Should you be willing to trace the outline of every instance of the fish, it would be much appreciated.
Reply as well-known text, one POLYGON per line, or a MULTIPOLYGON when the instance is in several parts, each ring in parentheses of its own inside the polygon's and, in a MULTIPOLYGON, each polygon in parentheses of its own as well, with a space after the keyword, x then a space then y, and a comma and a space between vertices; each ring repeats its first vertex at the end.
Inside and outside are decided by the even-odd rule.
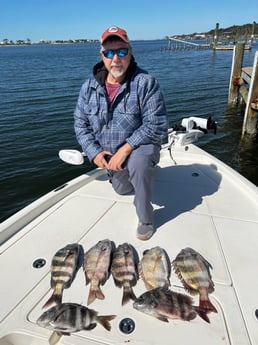
POLYGON ((101 324, 106 330, 111 331, 111 326, 110 321, 114 319, 117 315, 107 315, 99 316, 97 311, 88 308, 82 305, 75 303, 63 303, 54 306, 47 310, 38 318, 36 322, 39 326, 53 331, 53 332, 49 339, 49 345, 55 345, 63 335, 70 335, 74 333, 78 332, 82 330, 90 330, 94 329, 97 325, 97 323, 101 324))
POLYGON ((57 304, 61 304, 62 302, 63 290, 70 287, 79 269, 82 265, 83 261, 83 255, 84 251, 82 246, 77 243, 72 243, 74 244, 69 244, 62 248, 58 250, 55 254, 52 259, 51 266, 51 287, 54 291, 49 299, 43 306, 44 309, 54 303, 57 304))
POLYGON ((135 300, 133 304, 133 308, 148 315, 152 316, 163 322, 169 322, 169 319, 177 320, 190 321, 196 318, 197 314, 198 315, 207 322, 210 323, 206 310, 203 310, 197 306, 193 306, 193 300, 190 296, 180 293, 174 292, 164 287, 159 287, 154 289, 146 291, 135 300))
POLYGON ((107 239, 100 241, 86 252, 84 255, 84 262, 83 267, 85 275, 86 281, 86 285, 90 283, 90 288, 88 298, 87 305, 91 304, 96 298, 103 300, 105 296, 100 288, 100 284, 104 285, 109 276, 109 270, 111 261, 112 249, 112 242, 107 239))
POLYGON ((208 295, 214 291, 214 283, 211 276, 210 270, 212 267, 210 263, 199 253, 190 247, 183 249, 180 252, 172 262, 172 266, 175 272, 178 276, 186 290, 192 295, 196 295, 199 294, 199 307, 208 311, 217 313, 217 309, 215 307, 211 302, 208 295))
POLYGON ((123 288, 122 305, 128 303, 130 299, 135 301, 136 297, 132 287, 136 285, 138 278, 138 274, 137 265, 134 248, 129 243, 123 243, 118 246, 114 251, 111 266, 111 272, 116 286, 123 288))
POLYGON ((164 287, 168 288, 170 285, 169 277, 171 272, 170 265, 167 254, 163 248, 157 246, 150 249, 148 249, 143 252, 143 256, 139 263, 138 267, 139 273, 144 282, 147 290, 153 289, 159 287, 164 287))

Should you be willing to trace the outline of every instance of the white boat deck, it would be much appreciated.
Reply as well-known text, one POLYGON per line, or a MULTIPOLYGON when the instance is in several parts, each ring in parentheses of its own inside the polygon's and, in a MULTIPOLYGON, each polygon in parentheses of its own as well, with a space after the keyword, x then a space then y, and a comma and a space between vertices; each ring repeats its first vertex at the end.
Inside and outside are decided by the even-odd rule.
MULTIPOLYGON (((219 313, 209 313, 210 325, 198 317, 191 321, 171 320, 167 324, 133 309, 131 302, 121 306, 122 290, 115 286, 111 275, 102 289, 106 300, 96 300, 88 307, 98 311, 100 315, 113 314, 118 315, 111 323, 112 328, 109 333, 99 324, 93 331, 83 331, 69 336, 63 336, 59 344, 129 344, 133 345, 156 344, 207 344, 211 345, 230 344, 242 345, 249 344, 258 344, 258 320, 255 315, 258 304, 257 294, 258 290, 257 258, 258 248, 258 207, 257 188, 222 163, 191 144, 186 152, 182 147, 172 152, 177 165, 171 160, 168 151, 162 152, 161 162, 156 170, 155 185, 153 201, 157 231, 150 240, 144 242, 137 239, 135 235, 137 220, 133 203, 133 195, 119 196, 113 190, 103 170, 98 170, 75 179, 66 186, 57 191, 53 191, 1 225, 0 239, 2 243, 0 260, 1 264, 1 272, 0 345, 46 345, 51 332, 36 325, 35 321, 43 313, 42 306, 52 293, 50 286, 50 267, 52 258, 56 251, 69 243, 80 242, 86 251, 100 240, 107 238, 114 241, 116 245, 126 242, 132 244, 141 259, 143 250, 159 245, 164 248, 172 261, 183 247, 191 247, 202 254, 213 265, 212 276, 215 286, 215 292, 209 296, 219 313), (119 322, 128 316, 135 322, 135 331, 128 335, 124 334, 119 330, 119 322), (40 258, 46 259, 46 266, 37 269, 33 267, 33 262, 40 258), (19 232, 16 223, 24 226, 19 232)), ((71 287, 63 292, 63 302, 73 302, 86 305, 89 289, 85 284, 84 271, 80 269, 71 287)), ((186 293, 173 271, 171 277, 171 290, 186 293)), ((140 278, 134 288, 136 297, 146 291, 143 283, 140 278)), ((199 297, 193 298, 197 306, 199 297)))

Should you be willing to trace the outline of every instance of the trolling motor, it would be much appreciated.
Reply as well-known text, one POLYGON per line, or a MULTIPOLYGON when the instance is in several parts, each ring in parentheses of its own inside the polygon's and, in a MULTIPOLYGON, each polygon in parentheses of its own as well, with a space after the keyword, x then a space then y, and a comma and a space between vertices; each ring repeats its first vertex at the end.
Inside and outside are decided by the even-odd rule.
POLYGON ((180 126, 176 125, 169 129, 168 134, 168 146, 174 145, 177 146, 185 146, 197 141, 203 135, 208 133, 208 130, 213 130, 214 134, 216 134, 217 128, 217 124, 210 116, 208 119, 197 117, 191 117, 187 118, 183 118, 180 126))

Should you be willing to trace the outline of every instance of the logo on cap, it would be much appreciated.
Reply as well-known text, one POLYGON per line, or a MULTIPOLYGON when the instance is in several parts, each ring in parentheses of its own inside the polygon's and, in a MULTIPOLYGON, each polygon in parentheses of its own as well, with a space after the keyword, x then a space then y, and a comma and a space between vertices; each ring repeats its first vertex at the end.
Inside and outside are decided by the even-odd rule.
POLYGON ((108 32, 113 33, 115 33, 119 31, 119 28, 115 26, 111 26, 108 30, 108 32))

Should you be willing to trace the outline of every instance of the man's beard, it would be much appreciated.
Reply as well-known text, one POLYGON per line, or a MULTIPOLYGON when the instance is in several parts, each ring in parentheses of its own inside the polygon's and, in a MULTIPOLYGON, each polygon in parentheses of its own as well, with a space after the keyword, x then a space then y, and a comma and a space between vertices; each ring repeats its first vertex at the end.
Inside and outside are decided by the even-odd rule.
MULTIPOLYGON (((123 69, 117 70, 117 69, 115 70, 111 68, 111 71, 110 72, 112 76, 116 79, 122 77, 124 75, 124 71, 123 69)), ((115 67, 122 67, 120 66, 112 66, 115 67)))

